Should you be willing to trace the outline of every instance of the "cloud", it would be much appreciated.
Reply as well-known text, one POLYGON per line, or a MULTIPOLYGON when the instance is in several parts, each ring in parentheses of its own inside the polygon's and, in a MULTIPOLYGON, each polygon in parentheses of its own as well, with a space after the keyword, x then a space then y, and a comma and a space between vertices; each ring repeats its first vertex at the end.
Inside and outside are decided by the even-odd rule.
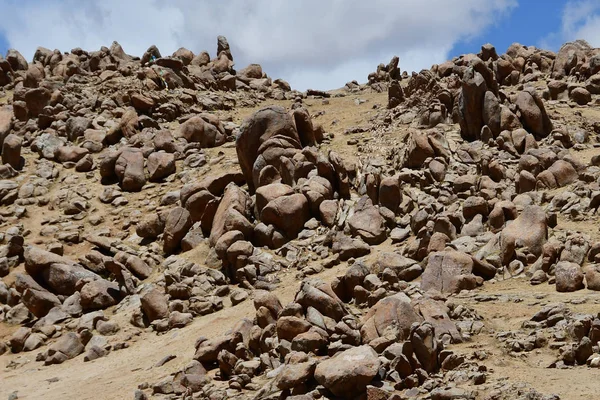
POLYGON ((542 40, 540 47, 557 49, 562 43, 579 39, 586 40, 592 47, 600 47, 600 2, 597 0, 569 0, 566 4, 562 11, 561 30, 552 33, 542 40))
POLYGON ((27 58, 31 58, 37 46, 67 51, 75 47, 94 50, 117 40, 129 54, 140 55, 152 44, 156 44, 164 55, 183 46, 195 52, 207 50, 214 55, 217 35, 227 35, 238 69, 252 62, 260 63, 270 76, 285 78, 295 87, 302 90, 309 87, 327 89, 343 86, 349 80, 365 81, 368 74, 381 62, 386 62, 395 54, 400 55, 400 65, 403 70, 419 70, 445 60, 449 52, 457 42, 475 37, 516 6, 516 0, 457 0, 450 2, 446 0, 304 0, 298 1, 276 0, 238 0, 220 1, 178 0, 164 1, 142 0, 105 0, 101 1, 57 0, 0 0, 3 17, 0 21, 0 29, 11 46, 21 51, 27 58))

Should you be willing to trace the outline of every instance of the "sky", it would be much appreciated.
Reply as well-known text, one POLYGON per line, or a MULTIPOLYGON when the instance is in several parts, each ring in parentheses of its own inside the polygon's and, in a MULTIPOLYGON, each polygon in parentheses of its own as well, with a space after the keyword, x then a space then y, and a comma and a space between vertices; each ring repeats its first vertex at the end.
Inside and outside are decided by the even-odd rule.
POLYGON ((251 63, 259 63, 270 77, 286 79, 297 90, 316 89, 327 90, 341 87, 351 79, 363 83, 380 62, 387 63, 394 54, 399 56, 401 69, 410 72, 423 69, 465 53, 477 53, 484 43, 493 43, 500 55, 514 42, 557 51, 564 42, 585 38, 593 47, 600 47, 600 0, 269 0, 0 0, 0 54, 5 55, 8 48, 16 48, 30 61, 38 45, 67 52, 78 46, 92 52, 117 40, 128 54, 139 56, 152 44, 157 45, 163 56, 169 55, 182 46, 197 53, 206 49, 214 58, 216 51, 216 36, 227 36, 238 71, 251 63))

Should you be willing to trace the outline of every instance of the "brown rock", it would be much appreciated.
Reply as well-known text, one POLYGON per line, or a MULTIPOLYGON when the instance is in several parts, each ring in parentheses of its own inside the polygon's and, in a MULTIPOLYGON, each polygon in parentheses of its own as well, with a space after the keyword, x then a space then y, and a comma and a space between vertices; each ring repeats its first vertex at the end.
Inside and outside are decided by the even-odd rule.
POLYGON ((20 170, 24 164, 24 160, 22 159, 21 154, 22 138, 14 134, 10 134, 5 137, 2 146, 2 163, 9 165, 16 170, 20 170))
POLYGON ((147 162, 147 167, 149 174, 149 180, 154 181, 163 179, 176 172, 175 158, 173 154, 160 152, 156 152, 149 155, 147 162))
POLYGON ((365 346, 354 347, 342 352, 327 360, 320 362, 316 367, 314 375, 316 380, 336 396, 340 396, 346 398, 353 398, 360 394, 365 392, 367 386, 377 374, 381 363, 377 356, 377 353, 369 346, 365 346))
POLYGON ((164 242, 163 246, 163 250, 166 254, 170 254, 176 251, 180 246, 181 241, 193 224, 191 218, 189 211, 181 207, 175 207, 168 215, 165 224, 164 234, 163 238, 164 242))
POLYGON ((411 325, 415 322, 419 322, 423 320, 414 310, 408 297, 403 292, 395 295, 387 297, 379 301, 370 309, 365 317, 364 323, 361 329, 361 334, 363 343, 368 343, 380 337, 393 337, 400 342, 409 338, 411 325))

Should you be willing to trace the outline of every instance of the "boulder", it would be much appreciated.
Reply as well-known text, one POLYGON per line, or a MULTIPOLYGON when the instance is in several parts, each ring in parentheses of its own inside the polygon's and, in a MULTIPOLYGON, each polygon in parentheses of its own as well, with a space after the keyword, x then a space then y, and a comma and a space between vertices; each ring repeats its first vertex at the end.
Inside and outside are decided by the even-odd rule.
POLYGON ((303 194, 296 193, 288 196, 282 196, 270 201, 261 211, 261 221, 267 224, 271 224, 278 230, 284 234, 287 239, 294 239, 303 228, 305 223, 310 217, 310 212, 308 202, 306 198, 303 194))
POLYGON ((585 288, 583 271, 579 265, 568 261, 562 261, 557 263, 555 267, 556 289, 559 292, 572 292, 583 289, 585 288))
POLYGON ((355 205, 354 213, 348 220, 348 225, 352 234, 358 236, 368 244, 375 245, 382 243, 386 238, 386 231, 385 220, 381 215, 378 210, 373 204, 370 198, 364 195, 355 205))
POLYGON ((330 285, 317 279, 309 279, 304 281, 303 281, 300 289, 296 296, 295 301, 305 308, 312 307, 319 311, 322 315, 332 318, 338 322, 347 312, 342 302, 333 291, 330 285))
POLYGON ((333 357, 319 363, 315 370, 314 376, 318 383, 322 385, 336 396, 347 398, 353 398, 365 392, 367 386, 377 374, 381 363, 375 351, 369 345, 357 346, 339 353, 333 357))
POLYGON ((472 141, 479 139, 480 132, 483 125, 483 115, 484 99, 487 89, 486 81, 482 75, 473 68, 468 68, 463 77, 461 91, 458 98, 459 118, 459 123, 461 130, 461 135, 465 140, 472 141))
POLYGON ((255 173, 255 164, 259 156, 269 148, 272 153, 279 149, 301 149, 301 143, 296 127, 294 119, 284 108, 276 106, 271 106, 259 110, 245 121, 240 128, 240 133, 236 140, 236 149, 240 166, 248 184, 250 193, 254 193, 258 185, 258 176, 262 168, 257 164, 259 170, 255 173))
POLYGON ((500 234, 500 249, 502 262, 506 265, 513 259, 516 249, 526 247, 530 253, 539 256, 542 254, 543 246, 547 239, 547 227, 546 213, 541 207, 533 205, 528 205, 523 210, 519 217, 505 227, 500 234))
POLYGON ((470 255, 454 250, 448 250, 444 251, 431 253, 428 258, 427 265, 421 279, 421 289, 425 291, 433 290, 442 293, 457 293, 464 289, 474 289, 477 285, 477 281, 473 272, 474 262, 470 255))
POLYGON ((125 148, 120 154, 116 160, 115 167, 115 173, 121 184, 122 189, 129 192, 136 192, 141 191, 142 187, 146 184, 146 178, 144 170, 144 156, 141 149, 135 148, 125 148))
POLYGON ((177 250, 180 247, 181 241, 193 225, 189 211, 181 207, 175 207, 168 215, 165 224, 163 239, 164 240, 163 247, 163 251, 167 254, 171 254, 177 250))
POLYGON ((149 174, 149 180, 154 181, 161 180, 176 172, 175 157, 173 154, 160 152, 156 152, 149 155, 147 162, 147 167, 149 174))
POLYGON ((8 134, 4 139, 2 146, 2 164, 8 164, 16 170, 19 170, 23 167, 24 161, 21 156, 22 138, 14 134, 8 134))
POLYGON ((518 93, 515 104, 521 115, 521 121, 525 129, 529 132, 534 134, 538 139, 543 138, 549 135, 553 128, 552 123, 546 112, 543 102, 534 89, 526 89, 518 93))
POLYGON ((586 89, 582 87, 577 87, 572 90, 569 94, 570 99, 579 105, 585 105, 591 102, 592 101, 592 97, 590 92, 586 89))
POLYGON ((111 282, 103 279, 99 279, 86 283, 81 289, 81 305, 84 311, 85 312, 103 309, 107 308, 116 304, 120 301, 121 297, 119 286, 116 282, 111 282))
POLYGON ((142 309, 149 322, 168 317, 169 313, 167 298, 163 291, 156 287, 152 286, 140 297, 142 309))
POLYGON ((199 116, 195 116, 182 123, 176 133, 176 137, 183 137, 190 143, 195 142, 200 143, 200 146, 204 148, 214 147, 222 145, 226 140, 226 136, 221 133, 215 126, 207 122, 199 116))
POLYGON ((232 182, 226 187, 221 201, 215 213, 210 234, 210 242, 211 246, 215 246, 219 238, 226 232, 231 231, 238 230, 248 239, 252 233, 253 227, 247 218, 250 214, 249 204, 250 200, 247 193, 232 182))
POLYGON ((83 352, 85 348, 77 334, 69 332, 59 338, 55 343, 51 345, 47 352, 45 363, 45 365, 59 364, 65 361, 76 357, 83 352))
POLYGON ((415 312, 408 297, 403 293, 399 293, 380 300, 372 307, 369 310, 365 317, 361 332, 363 343, 368 343, 380 337, 386 337, 394 338, 398 341, 403 341, 409 338, 411 326, 413 323, 422 321, 422 317, 415 312))

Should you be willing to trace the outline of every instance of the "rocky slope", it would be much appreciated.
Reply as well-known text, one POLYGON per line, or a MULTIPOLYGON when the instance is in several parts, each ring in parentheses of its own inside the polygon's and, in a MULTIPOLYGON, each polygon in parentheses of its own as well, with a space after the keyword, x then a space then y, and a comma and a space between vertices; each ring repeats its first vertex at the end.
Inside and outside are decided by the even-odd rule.
POLYGON ((139 58, 127 55, 118 43, 95 52, 74 49, 68 53, 39 48, 31 63, 15 50, 0 58, 0 240, 0 396, 15 398, 307 399, 329 398, 404 399, 582 399, 595 397, 594 375, 600 364, 600 236, 595 216, 600 203, 600 51, 581 41, 565 44, 558 53, 514 44, 500 57, 492 45, 412 75, 401 71, 397 56, 370 75, 365 86, 353 81, 337 91, 294 91, 286 81, 269 78, 256 63, 236 72, 227 39, 218 37, 216 58, 182 49, 165 58, 154 45, 139 58))

